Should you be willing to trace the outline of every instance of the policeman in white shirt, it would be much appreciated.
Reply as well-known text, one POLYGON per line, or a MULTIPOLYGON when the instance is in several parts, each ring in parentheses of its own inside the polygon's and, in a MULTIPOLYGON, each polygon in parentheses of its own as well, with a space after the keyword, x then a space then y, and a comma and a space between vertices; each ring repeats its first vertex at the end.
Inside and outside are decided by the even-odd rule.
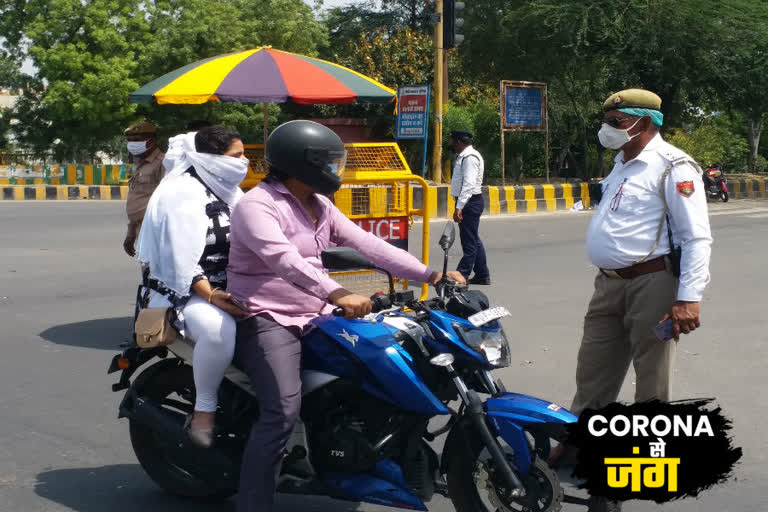
POLYGON ((478 231, 480 218, 484 209, 484 202, 482 194, 482 186, 484 171, 484 161, 479 152, 472 147, 473 136, 470 132, 462 130, 456 130, 451 132, 453 148, 457 155, 452 176, 450 192, 455 201, 454 221, 459 224, 460 236, 463 252, 463 256, 459 263, 457 270, 466 278, 469 284, 484 285, 491 285, 490 274, 487 263, 485 250, 478 231), (474 276, 470 277, 474 270, 474 276))
POLYGON ((587 230, 587 251, 592 263, 600 269, 595 281, 595 290, 585 318, 584 333, 577 364, 577 389, 571 410, 577 415, 587 408, 600 408, 616 400, 631 361, 637 374, 635 398, 638 402, 656 399, 667 401, 670 396, 670 380, 676 343, 659 340, 653 330, 662 322, 671 319, 673 339, 678 342, 680 333, 688 334, 699 327, 699 304, 709 280, 709 266, 712 241, 701 169, 691 157, 663 140, 658 131, 663 122, 660 98, 653 92, 631 88, 609 96, 604 105, 604 123, 599 133, 601 145, 619 151, 612 170, 602 183, 602 196, 587 230))
MULTIPOLYGON (((588 228, 586 240, 588 256, 599 272, 595 280, 595 290, 585 318, 583 338, 578 356, 576 376, 577 388, 571 409, 577 416, 587 409, 597 409, 616 401, 631 361, 636 373, 635 401, 668 400, 675 349, 680 333, 688 334, 699 327, 699 304, 709 279, 709 264, 712 241, 701 169, 691 157, 663 140, 658 131, 663 122, 660 98, 653 92, 630 88, 610 96, 603 105, 604 121, 598 135, 602 146, 619 151, 612 172, 601 182, 602 194, 588 228), (671 319, 671 339, 660 341, 654 328, 671 319)), ((589 511, 620 510, 622 504, 592 496, 589 511)))

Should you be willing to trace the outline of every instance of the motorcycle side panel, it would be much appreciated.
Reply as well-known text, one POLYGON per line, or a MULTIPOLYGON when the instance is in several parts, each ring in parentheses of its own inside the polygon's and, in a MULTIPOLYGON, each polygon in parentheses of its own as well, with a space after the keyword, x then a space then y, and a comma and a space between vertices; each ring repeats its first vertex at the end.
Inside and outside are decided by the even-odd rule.
POLYGON ((370 474, 357 474, 325 473, 321 477, 325 484, 334 489, 340 494, 350 500, 364 502, 398 508, 426 511, 426 507, 419 497, 412 492, 405 481, 401 468, 394 462, 390 460, 384 460, 379 462, 370 474))
POLYGON ((380 322, 375 324, 361 320, 346 320, 342 318, 326 316, 319 318, 314 322, 318 327, 302 339, 304 368, 329 374, 360 382, 364 390, 405 410, 427 415, 449 414, 448 410, 430 390, 415 372, 410 356, 394 339, 395 329, 380 322))
POLYGON ((526 427, 538 424, 562 424, 575 423, 579 418, 560 406, 547 401, 526 395, 514 393, 504 393, 501 397, 487 399, 485 406, 491 424, 499 436, 514 450, 516 466, 521 473, 527 474, 532 461, 528 440, 525 433, 526 427))

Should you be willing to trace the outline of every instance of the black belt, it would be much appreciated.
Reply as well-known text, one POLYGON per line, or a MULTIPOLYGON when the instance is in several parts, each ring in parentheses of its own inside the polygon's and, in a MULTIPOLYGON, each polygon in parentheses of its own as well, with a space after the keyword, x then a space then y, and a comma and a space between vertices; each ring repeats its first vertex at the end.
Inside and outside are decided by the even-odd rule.
MULTIPOLYGON (((482 198, 482 193, 478 194, 475 194, 471 196, 467 201, 478 198, 482 198)), ((457 196, 453 196, 454 201, 458 201, 458 197, 457 196)))
POLYGON ((630 266, 622 269, 609 270, 607 269, 600 269, 600 272, 607 277, 615 279, 633 279, 648 274, 666 270, 667 266, 666 261, 667 256, 662 256, 657 258, 630 266))

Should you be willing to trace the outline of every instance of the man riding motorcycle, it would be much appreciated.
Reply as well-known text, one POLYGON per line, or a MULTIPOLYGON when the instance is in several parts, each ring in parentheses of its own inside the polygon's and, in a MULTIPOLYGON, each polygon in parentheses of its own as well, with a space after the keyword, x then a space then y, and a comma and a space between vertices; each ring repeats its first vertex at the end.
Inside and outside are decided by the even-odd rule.
MULTIPOLYGON (((236 362, 247 374, 259 402, 260 417, 253 426, 243 459, 237 508, 238 512, 264 512, 272 509, 276 477, 284 447, 298 417, 301 401, 301 337, 310 320, 333 309, 331 304, 343 309, 346 318, 361 317, 371 312, 371 299, 346 290, 327 275, 320 261, 321 252, 335 244, 355 248, 379 267, 407 279, 435 284, 443 278, 442 274, 429 269, 413 256, 364 231, 343 215, 327 197, 339 189, 347 153, 340 138, 327 127, 308 121, 291 121, 275 129, 266 143, 265 158, 270 170, 267 178, 240 201, 232 213, 230 263, 228 270, 229 293, 248 307, 250 317, 238 324, 236 362)), ((460 283, 466 282, 459 272, 448 272, 447 276, 460 283)))

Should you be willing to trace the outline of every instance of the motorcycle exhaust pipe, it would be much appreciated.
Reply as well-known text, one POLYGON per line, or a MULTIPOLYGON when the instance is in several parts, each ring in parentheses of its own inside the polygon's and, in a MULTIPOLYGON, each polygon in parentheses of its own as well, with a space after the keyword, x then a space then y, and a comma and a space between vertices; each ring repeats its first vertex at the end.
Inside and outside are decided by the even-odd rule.
POLYGON ((238 462, 231 459, 214 447, 209 449, 201 449, 195 446, 187 437, 182 425, 150 400, 134 393, 130 405, 126 404, 127 414, 131 421, 135 421, 151 429, 172 442, 168 444, 180 460, 184 462, 184 468, 211 485, 215 485, 223 489, 232 487, 236 488, 239 475, 238 462))
POLYGON ((176 421, 168 414, 149 400, 140 396, 134 396, 132 410, 129 418, 167 437, 174 437, 182 439, 184 435, 183 426, 176 421))

